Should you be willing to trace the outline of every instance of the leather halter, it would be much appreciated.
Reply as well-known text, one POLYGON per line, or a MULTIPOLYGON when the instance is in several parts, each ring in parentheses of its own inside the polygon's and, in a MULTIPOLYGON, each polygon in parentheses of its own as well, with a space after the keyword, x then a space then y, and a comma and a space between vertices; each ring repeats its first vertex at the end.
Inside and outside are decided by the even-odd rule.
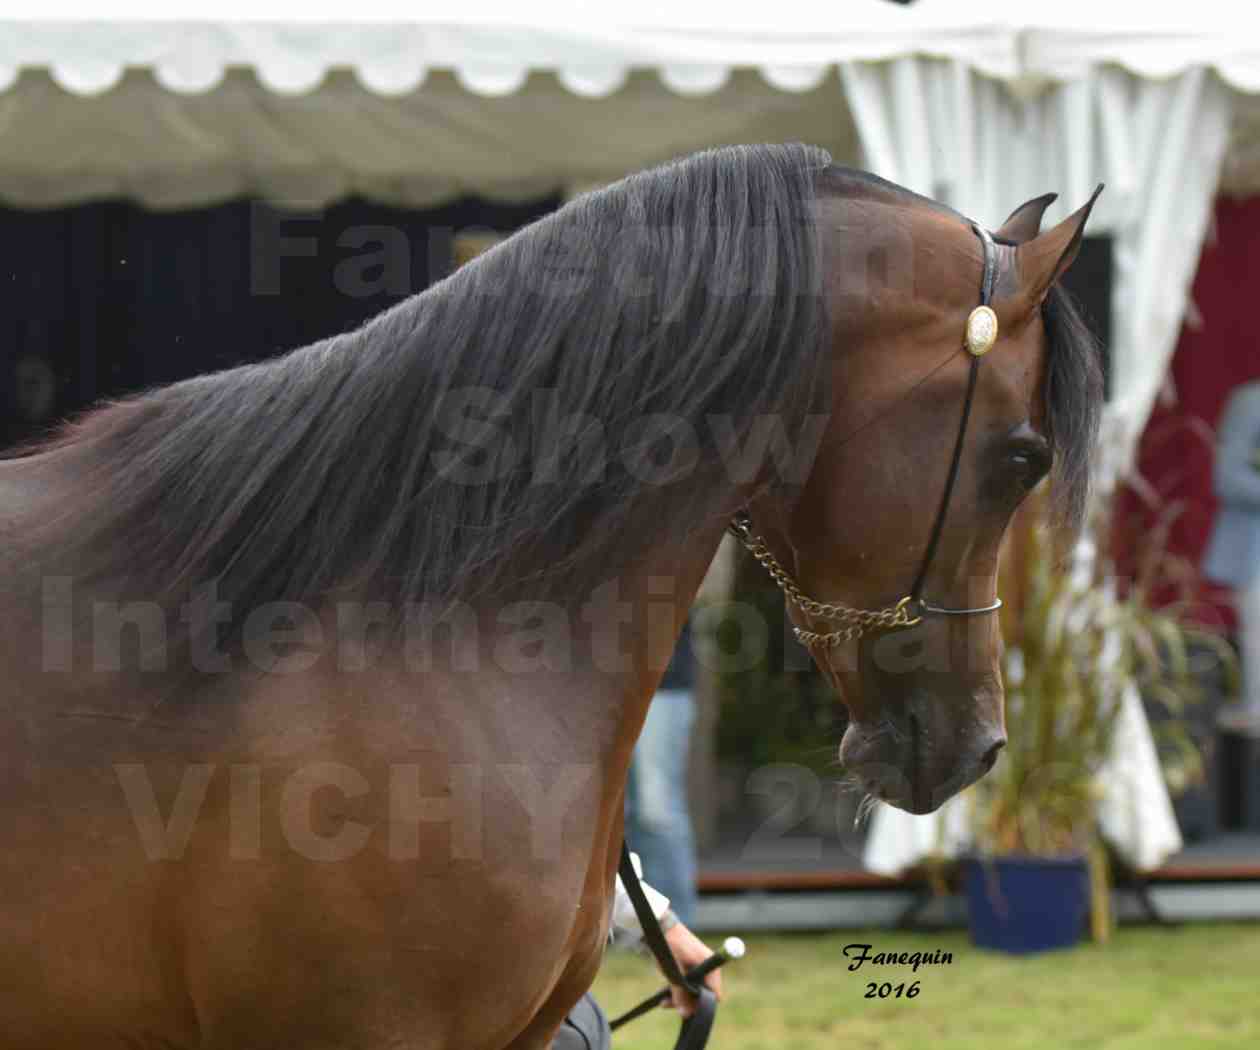
MULTIPOLYGON (((805 595, 753 528, 750 515, 743 509, 733 516, 729 529, 765 568, 788 599, 808 615, 842 623, 839 630, 822 634, 793 627, 797 638, 804 645, 832 646, 856 638, 874 626, 889 629, 912 626, 928 615, 968 616, 994 612, 1003 605, 1000 599, 976 608, 947 608, 928 603, 921 594, 941 538, 952 494, 960 471, 961 456, 977 382, 980 359, 995 343, 998 331, 997 318, 990 305, 996 279, 996 249, 989 233, 973 223, 972 228, 983 244, 984 262, 979 304, 969 316, 964 344, 971 356, 968 385, 948 476, 920 569, 909 594, 894 605, 880 610, 861 610, 838 603, 820 602, 805 595)), ((682 1024, 675 1050, 703 1050, 715 1018, 717 1002, 710 989, 689 980, 677 963, 650 908, 624 841, 619 870, 648 944, 670 983, 686 988, 696 999, 694 1014, 682 1024)))
POLYGON ((945 487, 939 504, 921 566, 909 593, 892 606, 877 610, 860 610, 837 602, 820 602, 805 595, 753 528, 751 518, 746 509, 734 514, 729 529, 762 565, 791 602, 809 616, 840 623, 839 629, 824 634, 793 627, 797 640, 806 646, 833 646, 856 639, 871 628, 894 629, 916 625, 925 616, 967 616, 993 613, 1003 606, 1000 597, 985 606, 953 608, 934 605, 925 600, 922 593, 941 540, 951 498, 960 470, 962 453, 977 382, 981 358, 994 345, 998 332, 997 317, 991 307, 997 273, 996 247, 989 232, 973 222, 970 226, 982 243, 983 265, 979 304, 968 317, 964 345, 970 356, 968 384, 945 487))

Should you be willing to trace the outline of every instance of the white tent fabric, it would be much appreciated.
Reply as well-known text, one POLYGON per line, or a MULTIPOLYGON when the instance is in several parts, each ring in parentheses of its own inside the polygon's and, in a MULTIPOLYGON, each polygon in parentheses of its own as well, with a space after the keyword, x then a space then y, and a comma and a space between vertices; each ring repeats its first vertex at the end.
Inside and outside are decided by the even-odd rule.
MULTIPOLYGON (((47 207, 106 196, 125 195, 156 208, 188 207, 247 193, 317 204, 350 192, 417 207, 467 191, 516 200, 549 188, 603 181, 674 155, 721 142, 801 138, 829 148, 841 163, 855 160, 848 102, 831 82, 839 65, 931 56, 947 60, 952 88, 940 95, 941 77, 918 79, 928 91, 911 106, 938 115, 967 84, 1004 82, 1024 94, 1049 77, 1078 82, 1076 106, 1097 86, 1111 127, 1125 106, 1105 84, 1116 66, 1147 77, 1210 67, 1242 91, 1260 86, 1260 37, 1250 31, 1248 9, 1230 0, 1208 0, 1176 13, 1131 5, 1099 11, 1079 0, 1045 4, 1014 0, 998 8, 978 0, 920 0, 908 8, 882 0, 789 0, 770 6, 745 0, 643 0, 629 8, 601 7, 582 0, 540 0, 525 12, 509 0, 362 0, 351 14, 283 0, 193 0, 176 6, 151 0, 117 0, 104 21, 78 0, 48 0, 27 18, 0 18, 0 199, 20 206, 47 207)), ((1015 155, 986 132, 986 157, 959 156, 958 184, 971 186, 1015 155)), ((1260 185, 1259 117, 1239 128, 1255 130, 1228 169, 1233 186, 1260 185)), ((1107 135, 1105 142, 1124 154, 1121 136, 1107 135)))
MULTIPOLYGON (((1024 68, 1057 80, 1074 80, 1105 63, 1117 64, 1142 78, 1163 79, 1198 68, 1211 68, 1227 83, 1243 92, 1260 92, 1260 43, 1254 6, 1234 0, 1196 0, 1192 3, 1141 3, 1101 4, 1094 0, 1057 0, 1053 3, 1018 3, 1016 20, 1024 33, 1024 68)), ((1011 17, 1010 5, 1003 7, 1004 16, 1011 17)))
POLYGON ((23 19, 0 19, 0 89, 23 67, 45 67, 69 91, 93 93, 109 89, 127 66, 153 68, 159 82, 172 91, 208 90, 233 66, 254 67, 263 83, 280 92, 308 92, 333 68, 353 69, 371 90, 395 95, 417 89, 430 69, 457 69, 469 90, 492 95, 518 89, 531 69, 557 70, 569 88, 584 95, 613 91, 629 68, 655 68, 681 91, 714 90, 734 67, 760 68, 771 83, 789 91, 817 83, 828 66, 841 61, 883 59, 912 54, 950 58, 998 79, 1032 75, 1070 81, 1103 64, 1116 64, 1146 78, 1163 78, 1201 67, 1213 69, 1242 91, 1260 91, 1260 44, 1248 5, 1232 0, 1200 0, 1193 4, 1100 5, 1094 0, 1012 0, 996 6, 986 0, 920 0, 908 8, 879 0, 848 0, 844 4, 789 0, 770 5, 734 0, 639 0, 631 8, 603 7, 584 0, 539 0, 524 13, 513 0, 431 0, 423 5, 397 0, 363 0, 351 10, 275 0, 194 0, 173 6, 156 0, 114 0, 105 20, 81 0, 48 0, 23 19))
POLYGON ((840 163, 856 162, 855 136, 836 76, 836 63, 856 59, 876 60, 912 51, 941 55, 1002 78, 1018 73, 1016 38, 1009 28, 957 25, 948 10, 926 13, 877 0, 828 5, 792 0, 772 6, 710 0, 687 4, 648 0, 616 15, 579 0, 552 0, 522 9, 503 0, 435 0, 420 7, 395 0, 367 0, 354 8, 354 22, 272 0, 188 4, 175 18, 155 0, 119 0, 109 21, 82 18, 82 0, 50 0, 33 19, 0 19, 0 199, 22 207, 51 207, 105 196, 127 196, 153 208, 183 208, 248 194, 312 206, 352 193, 415 208, 470 192, 498 199, 522 199, 568 186, 603 182, 676 155, 725 142, 800 139, 828 148, 840 163))
POLYGON ((729 142, 798 139, 828 148, 841 163, 857 162, 856 136, 834 71, 812 90, 792 95, 773 89, 753 71, 736 71, 721 90, 703 98, 676 96, 653 73, 634 73, 614 95, 598 99, 576 97, 551 74, 533 74, 522 91, 493 98, 470 94, 451 73, 432 73, 421 90, 397 97, 374 94, 347 70, 328 74, 318 91, 300 95, 277 94, 264 87, 249 70, 236 69, 205 94, 177 94, 161 90, 148 70, 131 70, 107 94, 85 97, 67 93, 42 70, 26 70, 13 89, 0 95, 0 199, 18 207, 43 208, 121 195, 155 209, 189 208, 247 194, 311 208, 354 193, 399 206, 426 207, 468 192, 506 201, 534 198, 569 185, 610 181, 636 169, 702 148, 729 142))
POLYGON ((201 92, 217 84, 230 66, 252 67, 266 86, 286 94, 313 90, 330 69, 352 69, 373 92, 409 94, 422 84, 429 69, 456 70, 467 89, 495 96, 518 90, 531 70, 553 70, 573 92, 600 96, 617 89, 630 69, 658 69, 666 82, 682 93, 716 91, 735 67, 759 68, 771 84, 788 91, 814 87, 834 63, 855 59, 875 60, 913 52, 954 58, 998 78, 1018 75, 1016 36, 1009 26, 958 18, 952 4, 903 7, 880 0, 824 4, 811 0, 786 0, 770 5, 732 0, 639 0, 629 9, 606 8, 580 0, 548 0, 523 8, 510 0, 430 0, 422 5, 394 0, 363 0, 347 19, 344 6, 335 15, 277 0, 232 0, 186 4, 177 16, 156 0, 124 0, 111 4, 109 20, 91 18, 81 0, 52 0, 27 20, 0 20, 0 86, 20 68, 47 66, 60 86, 77 93, 98 93, 116 83, 125 67, 153 68, 160 83, 174 91, 201 92))
POLYGON ((1155 399, 1177 341, 1229 134, 1230 94, 1218 78, 1199 67, 1163 81, 1146 80, 1109 66, 1027 97, 955 63, 906 56, 886 63, 850 63, 841 67, 846 93, 863 146, 867 168, 946 203, 993 227, 1022 202, 1053 189, 1061 193, 1046 222, 1055 221, 1081 205, 1099 182, 1107 185, 1090 223, 1090 232, 1113 234, 1116 257, 1112 351, 1115 436, 1127 444, 1135 441, 1155 399))
MULTIPOLYGON (((317 204, 351 192, 418 207, 465 191, 518 200, 547 188, 603 181, 679 153, 727 141, 806 139, 830 149, 840 162, 854 161, 850 105, 832 83, 837 67, 914 55, 947 58, 949 91, 939 76, 915 81, 930 90, 916 100, 900 92, 913 111, 965 110, 949 95, 973 83, 990 85, 978 102, 1000 95, 998 80, 1023 90, 1064 70, 1085 84, 1106 64, 1165 72, 1211 64, 1245 87, 1260 64, 1260 45, 1225 0, 1204 0, 1217 14, 1211 33, 1193 29, 1189 16, 1113 13, 1102 23, 1077 0, 1053 6, 1011 2, 997 11, 978 0, 921 0, 909 8, 879 0, 830 4, 793 0, 770 6, 735 0, 645 0, 629 9, 607 9, 577 0, 547 0, 522 11, 505 0, 435 0, 421 8, 398 0, 363 0, 352 18, 278 0, 194 0, 175 11, 155 0, 119 0, 107 21, 84 16, 83 0, 49 0, 32 19, 0 19, 0 198, 19 206, 44 207, 121 194, 157 208, 187 207, 247 193, 317 204), (1090 57, 1082 69, 1067 69, 1080 53, 1090 57)), ((972 186, 1017 155, 982 128, 986 156, 959 156, 958 184, 972 186)), ((1114 117, 1125 109, 1110 96, 1099 103, 1114 117)))

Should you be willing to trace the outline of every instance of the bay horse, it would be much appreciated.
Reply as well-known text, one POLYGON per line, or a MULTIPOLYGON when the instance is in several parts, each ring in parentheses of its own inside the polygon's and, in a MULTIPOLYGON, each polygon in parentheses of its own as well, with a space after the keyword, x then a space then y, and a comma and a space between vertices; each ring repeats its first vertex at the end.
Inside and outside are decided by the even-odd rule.
POLYGON ((950 210, 803 146, 731 147, 688 157, 579 198, 361 328, 268 361, 178 383, 94 409, 46 443, 0 462, 0 691, 4 714, 0 751, 0 1048, 303 1048, 540 1050, 593 978, 604 948, 630 753, 679 628, 730 521, 797 594, 790 614, 851 713, 841 758, 872 796, 924 813, 985 772, 1004 739, 996 617, 889 614, 924 567, 920 611, 992 608, 999 543, 1014 508, 1048 470, 1066 522, 1079 514, 1101 394, 1096 350, 1057 280, 1075 256, 1090 205, 1040 233, 1047 196, 1024 204, 991 239, 950 210), (983 287, 991 310, 983 370, 962 347, 983 287), (877 617, 857 631, 828 631, 839 602, 877 617))

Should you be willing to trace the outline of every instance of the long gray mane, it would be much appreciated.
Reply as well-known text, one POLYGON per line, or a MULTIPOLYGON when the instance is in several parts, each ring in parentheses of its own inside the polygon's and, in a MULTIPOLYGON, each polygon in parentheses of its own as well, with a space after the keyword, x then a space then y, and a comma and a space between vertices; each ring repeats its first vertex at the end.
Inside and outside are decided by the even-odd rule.
POLYGON ((314 601, 347 587, 396 604, 516 594, 542 600, 572 601, 655 545, 667 546, 718 513, 730 491, 731 436, 742 442, 768 419, 796 449, 811 414, 825 413, 825 319, 820 293, 818 244, 810 211, 816 174, 830 162, 824 151, 802 146, 742 146, 702 153, 629 178, 573 201, 432 287, 351 332, 270 361, 181 382, 93 412, 69 429, 56 447, 85 472, 61 518, 76 574, 108 578, 134 594, 180 594, 208 579, 241 614, 271 599, 314 601))

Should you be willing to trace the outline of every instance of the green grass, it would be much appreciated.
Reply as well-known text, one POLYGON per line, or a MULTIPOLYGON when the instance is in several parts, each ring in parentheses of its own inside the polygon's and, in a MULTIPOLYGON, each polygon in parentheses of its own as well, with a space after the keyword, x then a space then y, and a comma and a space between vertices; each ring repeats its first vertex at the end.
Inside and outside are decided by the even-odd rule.
MULTIPOLYGON (((724 968, 725 993, 711 1045, 716 1050, 970 1050, 986 1047, 1021 1050, 1085 1048, 1111 1050, 1219 1050, 1260 1047, 1260 924, 1198 924, 1179 928, 1125 927, 1105 947, 1089 946, 1032 957, 1014 958, 973 948, 964 932, 891 933, 872 931, 750 937, 747 958, 724 968), (952 951, 953 965, 921 968, 864 966, 850 973, 841 950, 849 943, 871 943, 874 951, 952 951), (922 991, 913 999, 865 1000, 867 981, 911 982, 917 975, 922 991)), ((649 958, 615 951, 606 960, 594 990, 610 1018, 661 986, 662 979, 649 958)), ((677 1035, 678 1018, 661 1009, 619 1031, 613 1039, 616 1050, 668 1050, 677 1035)))

